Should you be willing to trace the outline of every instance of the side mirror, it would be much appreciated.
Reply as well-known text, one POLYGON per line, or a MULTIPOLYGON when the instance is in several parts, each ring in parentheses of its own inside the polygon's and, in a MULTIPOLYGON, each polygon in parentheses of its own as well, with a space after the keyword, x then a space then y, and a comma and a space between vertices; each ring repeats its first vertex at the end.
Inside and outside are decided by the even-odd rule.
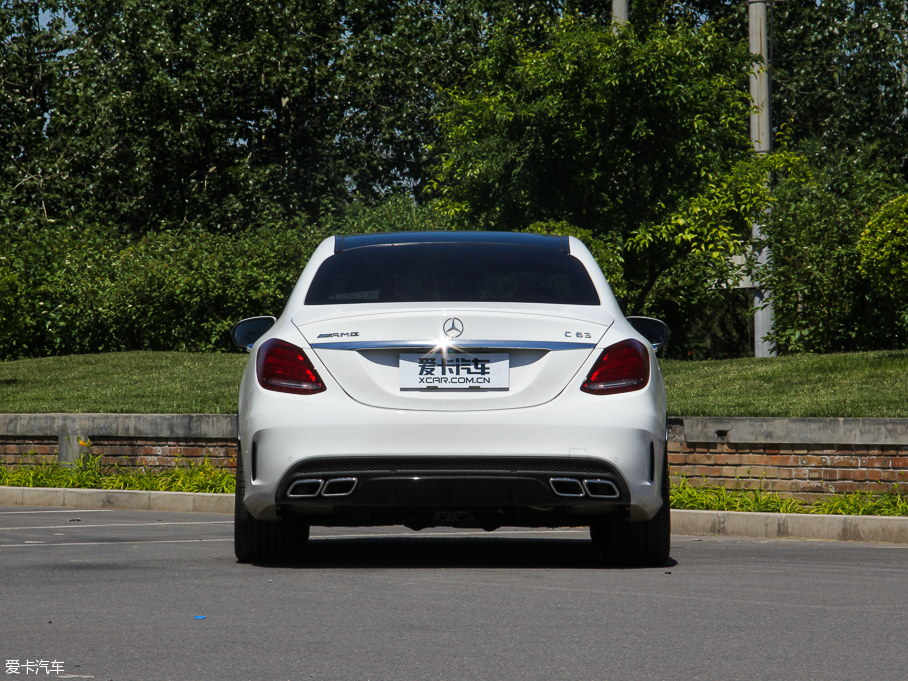
POLYGON ((239 348, 248 351, 251 346, 275 324, 276 318, 272 316, 261 316, 244 319, 238 322, 232 328, 230 333, 232 342, 239 348))
POLYGON ((651 343, 654 349, 659 349, 667 343, 670 337, 670 331, 668 326, 660 320, 652 318, 642 317, 628 317, 627 320, 631 325, 638 332, 651 343))

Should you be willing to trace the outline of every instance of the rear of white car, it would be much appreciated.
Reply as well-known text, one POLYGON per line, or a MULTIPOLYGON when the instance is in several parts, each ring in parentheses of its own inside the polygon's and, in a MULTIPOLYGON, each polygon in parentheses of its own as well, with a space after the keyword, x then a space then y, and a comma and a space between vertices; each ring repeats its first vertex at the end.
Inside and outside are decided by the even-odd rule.
POLYGON ((591 526, 592 536, 617 563, 663 565, 668 557, 669 533, 665 447, 665 391, 652 346, 625 319, 592 256, 577 239, 513 233, 417 232, 327 239, 314 253, 278 321, 254 342, 241 387, 236 538, 237 559, 245 562, 291 558, 305 543, 309 526, 405 525, 415 529, 436 526, 485 528, 591 526))

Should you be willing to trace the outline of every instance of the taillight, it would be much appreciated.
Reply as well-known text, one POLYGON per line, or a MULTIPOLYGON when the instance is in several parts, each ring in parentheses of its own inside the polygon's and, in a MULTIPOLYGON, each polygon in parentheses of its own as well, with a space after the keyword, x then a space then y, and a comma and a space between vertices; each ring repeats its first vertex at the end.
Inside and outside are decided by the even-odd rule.
POLYGON ((305 395, 323 392, 327 388, 302 350, 288 342, 274 338, 263 343, 258 352, 256 367, 259 384, 265 389, 280 392, 305 395))
POLYGON ((646 347, 637 340, 627 339, 605 349, 595 364, 581 387, 582 391, 598 395, 616 394, 640 390, 647 385, 650 373, 649 354, 646 347))

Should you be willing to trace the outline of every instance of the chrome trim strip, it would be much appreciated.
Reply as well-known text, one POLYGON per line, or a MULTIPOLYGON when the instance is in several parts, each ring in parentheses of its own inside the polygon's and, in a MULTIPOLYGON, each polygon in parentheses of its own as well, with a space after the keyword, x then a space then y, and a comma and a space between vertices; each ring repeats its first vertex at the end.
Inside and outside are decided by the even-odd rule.
MULTIPOLYGON (((536 349, 554 351, 582 349, 592 349, 596 347, 596 343, 551 342, 543 341, 459 341, 445 346, 452 351, 463 349, 536 349)), ((337 342, 310 343, 310 348, 317 349, 350 350, 383 349, 424 349, 428 351, 441 347, 430 342, 418 341, 346 341, 337 342)))

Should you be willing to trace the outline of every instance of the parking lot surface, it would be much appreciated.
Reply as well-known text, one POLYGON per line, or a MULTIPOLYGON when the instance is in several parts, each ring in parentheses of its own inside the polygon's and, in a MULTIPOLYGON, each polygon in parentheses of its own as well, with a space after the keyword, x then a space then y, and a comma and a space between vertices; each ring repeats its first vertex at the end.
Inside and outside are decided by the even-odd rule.
POLYGON ((688 679, 908 679, 908 547, 882 544, 674 536, 671 565, 662 569, 624 570, 600 569, 586 530, 504 530, 493 532, 435 529, 416 533, 400 528, 314 529, 306 560, 296 565, 265 566, 236 564, 232 549, 232 517, 223 515, 0 507, 0 651, 8 678, 40 677, 149 680, 163 679, 512 680, 588 679, 602 681, 688 679))

